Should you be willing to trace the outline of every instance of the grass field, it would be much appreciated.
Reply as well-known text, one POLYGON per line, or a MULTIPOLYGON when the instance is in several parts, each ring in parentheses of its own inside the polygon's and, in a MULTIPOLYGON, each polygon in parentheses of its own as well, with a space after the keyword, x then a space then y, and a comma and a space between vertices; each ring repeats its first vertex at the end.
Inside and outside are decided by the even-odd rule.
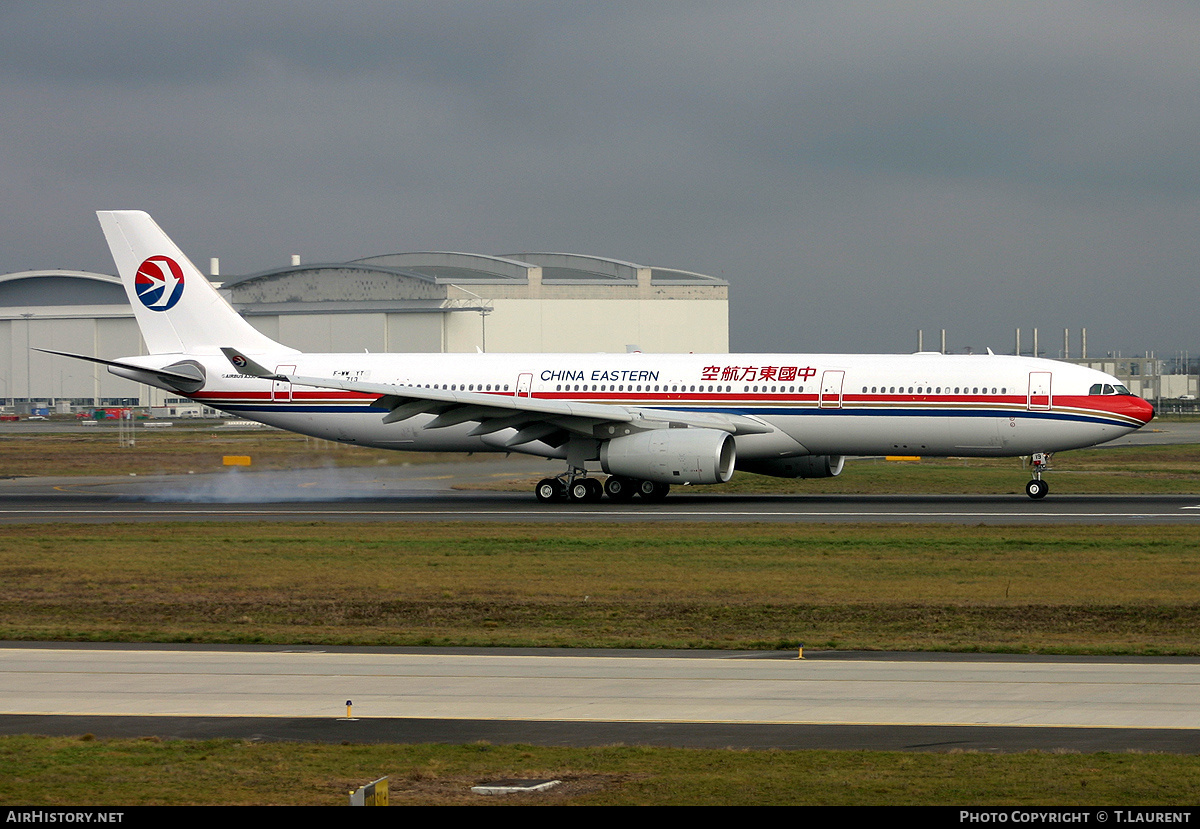
POLYGON ((1168 654, 1200 654, 1200 527, 1034 527, 988 528, 924 525, 639 524, 635 525, 284 524, 266 523, 0 526, 0 637, 14 639, 208 642, 682 648, 809 648, 1168 654))
POLYGON ((366 449, 270 429, 222 429, 211 426, 164 429, 136 429, 134 445, 123 444, 115 427, 100 427, 88 432, 35 432, 0 429, 0 473, 7 477, 44 476, 141 475, 215 472, 222 470, 224 455, 250 456, 255 469, 279 469, 330 466, 350 466, 418 463, 434 459, 447 463, 469 456, 458 454, 428 454, 366 449))
POLYGON ((114 740, 0 737, 0 803, 34 806, 125 805, 345 805, 349 790, 388 774, 391 805, 917 805, 1010 807, 1102 805, 1106 807, 1178 807, 1194 804, 1200 796, 1200 758, 1141 754, 1018 754, 692 750, 613 746, 589 748, 544 748, 516 745, 302 745, 224 740, 200 741, 114 740), (562 786, 545 794, 485 797, 470 793, 472 784, 507 778, 561 779, 562 786))

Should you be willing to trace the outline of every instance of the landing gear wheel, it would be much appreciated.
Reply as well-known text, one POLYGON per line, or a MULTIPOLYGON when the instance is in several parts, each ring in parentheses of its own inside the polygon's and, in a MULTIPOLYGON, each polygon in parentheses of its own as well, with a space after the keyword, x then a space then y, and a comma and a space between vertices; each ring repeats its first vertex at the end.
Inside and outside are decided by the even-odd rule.
POLYGON ((638 493, 634 481, 625 477, 616 475, 608 477, 603 486, 604 491, 610 499, 617 501, 629 501, 638 493))
POLYGON ((637 485, 638 494, 644 499, 648 501, 660 501, 664 499, 670 491, 670 484, 642 480, 637 485))
POLYGON ((1048 494, 1049 490, 1048 484, 1044 481, 1039 479, 1033 479, 1028 482, 1026 486, 1026 492, 1029 497, 1036 500, 1040 500, 1048 494))
POLYGON ((539 501, 543 503, 552 503, 566 500, 567 496, 567 492, 565 487, 560 480, 550 478, 540 480, 535 489, 536 496, 539 501))
POLYGON ((588 478, 578 478, 572 484, 569 489, 570 501, 585 503, 599 501, 603 494, 603 487, 596 479, 588 478))

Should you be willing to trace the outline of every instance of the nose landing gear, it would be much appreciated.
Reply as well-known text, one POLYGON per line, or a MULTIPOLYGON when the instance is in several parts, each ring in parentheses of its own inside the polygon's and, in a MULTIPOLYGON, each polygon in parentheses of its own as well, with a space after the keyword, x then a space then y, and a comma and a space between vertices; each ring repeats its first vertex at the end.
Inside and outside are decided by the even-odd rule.
POLYGON ((1026 493, 1031 499, 1038 500, 1045 498, 1049 491, 1048 483, 1042 479, 1042 472, 1049 468, 1050 453, 1035 453, 1032 457, 1032 472, 1033 478, 1025 485, 1026 493))

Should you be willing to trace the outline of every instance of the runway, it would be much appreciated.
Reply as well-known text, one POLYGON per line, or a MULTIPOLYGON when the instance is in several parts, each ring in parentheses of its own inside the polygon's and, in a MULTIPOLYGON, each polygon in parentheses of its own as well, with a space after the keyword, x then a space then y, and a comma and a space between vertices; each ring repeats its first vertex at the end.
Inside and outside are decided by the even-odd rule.
MULTIPOLYGON (((0 523, 102 523, 128 521, 422 521, 523 522, 757 521, 791 523, 884 522, 966 523, 987 525, 1096 523, 1105 524, 1187 524, 1200 522, 1200 495, 1096 496, 1054 494, 1055 472, 1050 476, 1052 494, 1041 502, 1022 495, 1023 476, 1014 466, 1013 495, 832 495, 823 493, 820 480, 811 481, 811 493, 784 495, 718 494, 704 487, 676 487, 664 502, 539 504, 530 492, 488 491, 502 482, 558 474, 562 462, 519 456, 480 455, 451 462, 378 467, 252 471, 235 467, 212 474, 73 478, 20 478, 0 481, 0 523)), ((1145 428, 1105 446, 1200 443, 1200 423, 1180 423, 1145 428)))
POLYGON ((176 521, 540 522, 711 522, 838 523, 843 522, 1013 524, 1072 524, 1155 525, 1200 523, 1200 495, 1052 496, 1037 503, 1022 495, 731 495, 681 492, 660 503, 539 504, 530 493, 411 489, 382 497, 355 491, 349 483, 332 492, 315 489, 302 472, 273 475, 264 485, 272 494, 262 501, 230 495, 195 500, 172 479, 55 482, 41 479, 0 487, 0 523, 94 523, 176 521), (286 478, 297 480, 293 501, 280 491, 286 478))
POLYGON ((812 494, 756 495, 713 493, 703 487, 679 487, 663 502, 540 504, 530 492, 490 491, 480 488, 516 478, 553 474, 547 462, 535 459, 479 457, 467 461, 374 468, 305 469, 263 472, 234 469, 203 475, 119 476, 84 478, 24 478, 0 480, 0 523, 96 523, 166 521, 356 521, 543 522, 746 521, 783 523, 898 522, 1005 524, 1200 524, 1200 495, 1052 495, 1039 502, 1022 495, 827 495, 820 492, 821 481, 812 481, 812 494))
POLYGON ((447 650, 86 646, 0 646, 0 732, 127 734, 170 736, 254 735, 258 738, 374 741, 481 740, 561 745, 612 742, 664 745, 718 745, 750 748, 863 747, 938 750, 969 747, 987 751, 1055 750, 1144 750, 1200 753, 1200 659, 1104 659, 906 654, 812 654, 800 661, 795 653, 500 651, 447 650), (346 718, 346 700, 353 701, 353 719, 346 718))

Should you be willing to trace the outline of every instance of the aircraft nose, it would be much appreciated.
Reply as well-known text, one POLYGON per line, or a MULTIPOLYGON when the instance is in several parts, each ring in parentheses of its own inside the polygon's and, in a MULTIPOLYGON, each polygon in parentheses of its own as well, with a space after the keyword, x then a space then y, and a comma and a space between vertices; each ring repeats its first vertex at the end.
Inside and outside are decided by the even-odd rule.
POLYGON ((1150 422, 1155 415, 1155 408, 1151 402, 1138 397, 1135 414, 1134 416, 1141 420, 1143 425, 1150 422))

